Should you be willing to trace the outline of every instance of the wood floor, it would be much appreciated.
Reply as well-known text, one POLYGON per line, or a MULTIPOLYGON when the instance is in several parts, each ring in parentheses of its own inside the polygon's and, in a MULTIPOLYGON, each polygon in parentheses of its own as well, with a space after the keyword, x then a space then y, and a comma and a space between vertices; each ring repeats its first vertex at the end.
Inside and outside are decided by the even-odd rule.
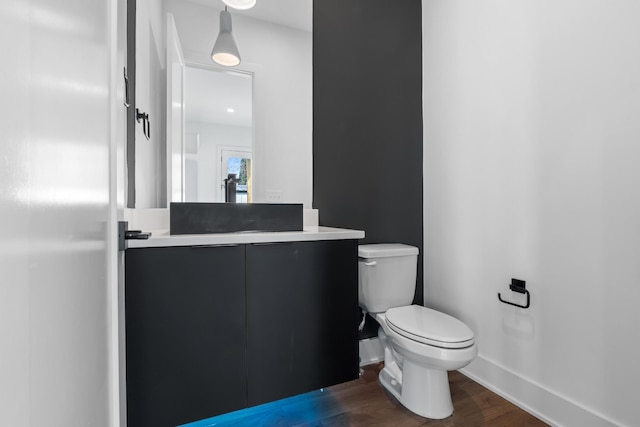
POLYGON ((454 415, 442 420, 431 420, 423 418, 408 411, 384 390, 376 379, 382 363, 365 367, 363 376, 356 380, 314 392, 207 420, 197 426, 233 426, 338 427, 378 426, 409 427, 420 426, 439 427, 462 426, 467 427, 492 426, 546 426, 546 424, 485 388, 457 372, 450 372, 449 377, 454 407, 454 415))

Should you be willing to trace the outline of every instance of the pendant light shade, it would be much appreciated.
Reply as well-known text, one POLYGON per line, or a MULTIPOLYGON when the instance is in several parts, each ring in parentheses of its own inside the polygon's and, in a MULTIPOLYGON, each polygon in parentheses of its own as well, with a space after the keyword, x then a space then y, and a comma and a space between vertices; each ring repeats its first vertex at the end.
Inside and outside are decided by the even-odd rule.
POLYGON ((223 0, 223 3, 230 7, 237 9, 243 10, 252 8, 256 3, 256 0, 223 0))
POLYGON ((232 34, 231 14, 226 9, 220 13, 220 30, 211 54, 212 60, 217 63, 224 66, 237 66, 241 61, 239 52, 232 34))

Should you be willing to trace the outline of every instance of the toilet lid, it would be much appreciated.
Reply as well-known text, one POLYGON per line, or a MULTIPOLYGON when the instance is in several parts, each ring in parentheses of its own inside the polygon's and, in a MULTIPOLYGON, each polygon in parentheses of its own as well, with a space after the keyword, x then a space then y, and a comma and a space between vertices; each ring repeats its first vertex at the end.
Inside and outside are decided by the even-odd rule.
POLYGON ((473 332, 469 327, 459 320, 444 313, 424 307, 415 305, 392 308, 385 313, 386 321, 390 328, 399 334, 407 338, 430 345, 445 348, 463 348, 471 346, 474 342, 473 332))

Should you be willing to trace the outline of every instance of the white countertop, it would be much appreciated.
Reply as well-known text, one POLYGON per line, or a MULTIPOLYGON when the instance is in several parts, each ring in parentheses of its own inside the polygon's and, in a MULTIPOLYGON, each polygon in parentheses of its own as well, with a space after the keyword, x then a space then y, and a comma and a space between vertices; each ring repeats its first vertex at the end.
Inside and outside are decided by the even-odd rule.
POLYGON ((146 240, 127 240, 127 248, 142 248, 184 246, 218 245, 233 244, 267 243, 280 242, 307 241, 361 239, 365 236, 365 231, 317 226, 305 227, 303 232, 251 232, 181 235, 170 235, 168 230, 151 230, 152 236, 146 240))

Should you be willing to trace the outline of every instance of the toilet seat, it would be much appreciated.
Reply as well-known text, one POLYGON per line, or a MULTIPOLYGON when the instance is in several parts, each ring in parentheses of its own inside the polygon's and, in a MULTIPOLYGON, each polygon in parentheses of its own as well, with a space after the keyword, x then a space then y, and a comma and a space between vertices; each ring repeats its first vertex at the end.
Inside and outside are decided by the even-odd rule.
POLYGON ((417 305, 391 308, 385 314, 385 321, 389 328, 406 338, 425 344, 442 348, 455 349, 471 347, 474 343, 473 333, 470 328, 458 319, 441 312, 417 305))

